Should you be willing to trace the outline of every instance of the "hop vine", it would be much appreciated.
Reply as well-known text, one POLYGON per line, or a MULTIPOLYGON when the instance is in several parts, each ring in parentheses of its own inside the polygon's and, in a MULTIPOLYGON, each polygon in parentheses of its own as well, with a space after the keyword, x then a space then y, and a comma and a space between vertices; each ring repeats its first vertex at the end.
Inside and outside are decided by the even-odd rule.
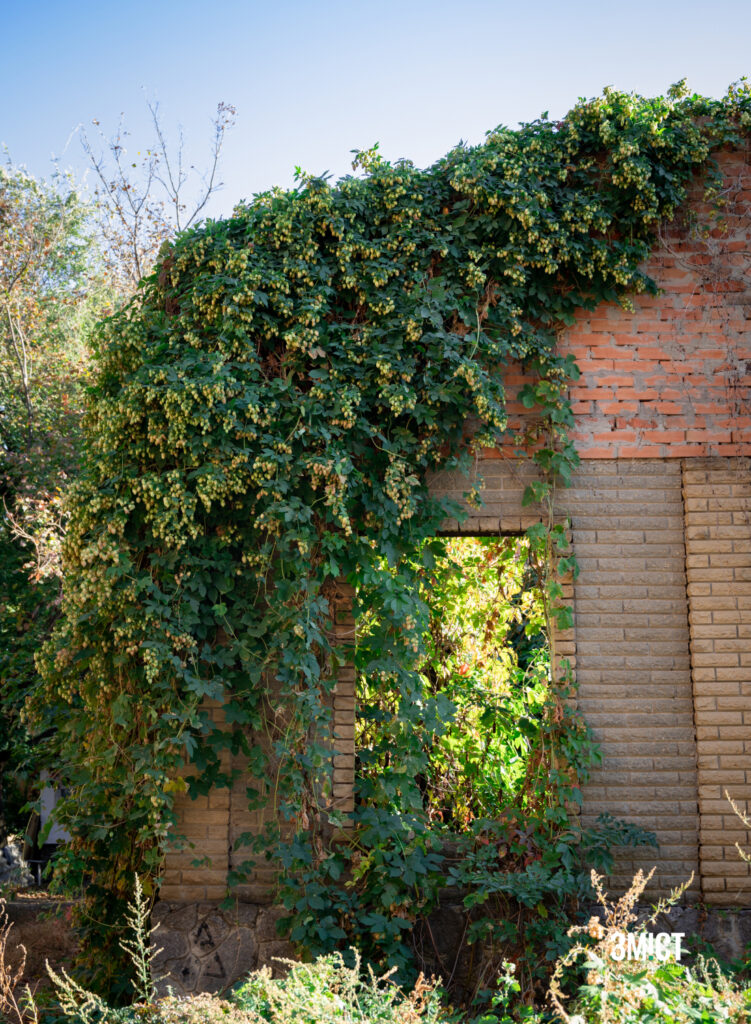
MULTIPOLYGON (((358 154, 353 175, 336 182, 300 173, 292 190, 274 189, 238 206, 229 220, 211 221, 178 236, 128 308, 101 325, 87 425, 87 469, 68 497, 71 519, 64 545, 66 581, 63 623, 40 657, 44 682, 28 713, 58 763, 67 765, 69 797, 60 813, 74 838, 64 857, 69 880, 88 883, 78 916, 93 973, 105 987, 120 973, 115 926, 127 913, 128 886, 135 875, 156 882, 168 840, 176 842, 174 799, 186 774, 193 793, 233 782, 220 757, 228 747, 255 765, 261 801, 273 761, 281 816, 298 836, 281 861, 317 872, 329 944, 367 931, 366 914, 336 882, 344 861, 329 842, 334 824, 322 799, 331 758, 324 741, 337 666, 353 655, 332 639, 332 585, 343 577, 357 588, 356 611, 378 612, 377 655, 357 671, 389 681, 401 695, 391 769, 360 785, 355 825, 360 853, 394 840, 430 849, 416 783, 424 756, 409 723, 438 721, 440 712, 420 684, 420 550, 455 508, 430 496, 428 473, 467 465, 475 446, 510 443, 504 368, 521 360, 533 375, 521 401, 540 413, 537 437, 526 439, 542 480, 529 499, 545 499, 554 477, 566 482, 578 458, 567 434, 573 422, 566 391, 577 367, 557 352, 557 336, 579 309, 657 289, 643 268, 660 221, 675 217, 697 173, 717 195, 718 175, 711 153, 726 145, 745 145, 751 120, 751 95, 743 82, 718 101, 674 91, 655 100, 613 91, 578 105, 564 118, 494 129, 478 147, 458 146, 428 169, 382 159, 375 150, 358 154), (261 755, 270 691, 285 717, 261 755), (204 706, 207 698, 223 702, 229 727, 216 727, 204 706)), ((380 927, 382 959, 398 962, 403 922, 380 927)), ((560 544, 543 529, 529 539, 552 560, 560 544)), ((561 592, 554 568, 549 575, 550 601, 561 592)))

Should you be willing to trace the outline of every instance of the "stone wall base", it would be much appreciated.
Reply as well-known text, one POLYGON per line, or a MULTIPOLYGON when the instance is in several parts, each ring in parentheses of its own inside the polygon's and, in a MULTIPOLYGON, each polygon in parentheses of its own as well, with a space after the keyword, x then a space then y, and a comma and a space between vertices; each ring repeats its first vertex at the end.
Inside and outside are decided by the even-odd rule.
POLYGON ((235 903, 229 911, 216 902, 184 903, 158 901, 152 913, 153 943, 158 952, 153 961, 153 969, 159 995, 166 995, 170 987, 176 995, 184 996, 199 992, 220 992, 226 990, 254 970, 266 966, 278 969, 275 958, 293 957, 292 945, 277 936, 276 922, 283 914, 282 910, 273 906, 250 903, 235 903))
MULTIPOLYGON (((657 917, 647 930, 655 934, 662 932, 683 934, 682 944, 683 950, 688 952, 703 942, 712 947, 707 951, 707 955, 713 955, 723 961, 745 960, 745 949, 751 942, 751 909, 720 906, 676 905, 657 917)), ((653 913, 651 906, 637 905, 637 922, 646 921, 653 913)), ((593 916, 603 917, 602 908, 596 905, 590 910, 593 916)))
MULTIPOLYGON (((267 966, 278 972, 282 967, 275 958, 296 959, 292 946, 277 935, 276 922, 284 913, 279 907, 238 902, 230 911, 222 909, 218 903, 179 903, 160 901, 153 910, 152 921, 158 928, 154 935, 154 944, 163 951, 153 961, 160 994, 165 995, 170 987, 175 994, 185 996, 200 992, 224 992, 254 970, 267 966)), ((740 960, 751 941, 751 908, 677 906, 660 916, 650 930, 654 932, 683 932, 683 950, 690 949, 697 939, 710 943, 716 956, 726 961, 740 960)), ((471 985, 471 970, 465 962, 468 949, 461 949, 466 930, 467 915, 460 901, 453 903, 449 900, 418 927, 417 943, 422 949, 427 966, 437 974, 450 973, 454 983, 471 985)), ((652 908, 644 907, 637 912, 642 920, 650 915, 652 908)), ((590 913, 599 916, 602 910, 594 905, 590 913)))

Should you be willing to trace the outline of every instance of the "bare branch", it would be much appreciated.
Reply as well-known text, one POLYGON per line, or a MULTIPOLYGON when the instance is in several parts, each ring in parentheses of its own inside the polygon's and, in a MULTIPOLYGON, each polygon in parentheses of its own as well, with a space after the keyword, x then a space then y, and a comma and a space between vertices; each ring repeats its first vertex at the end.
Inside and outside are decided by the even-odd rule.
POLYGON ((30 392, 29 353, 22 325, 12 315, 10 305, 6 304, 6 313, 9 329, 8 339, 10 343, 8 347, 15 356, 19 369, 23 399, 27 414, 27 435, 30 439, 32 433, 34 416, 30 392))
POLYGON ((215 184, 215 179, 226 132, 228 128, 233 126, 236 110, 234 106, 220 102, 217 107, 217 111, 214 121, 214 140, 211 166, 208 181, 204 178, 205 190, 203 198, 199 203, 185 226, 189 227, 203 210, 211 195, 223 186, 222 182, 215 184))
POLYGON ((180 126, 176 150, 171 148, 163 125, 158 102, 148 102, 155 141, 139 161, 129 159, 125 144, 126 131, 122 119, 114 136, 108 141, 95 121, 104 148, 96 154, 86 131, 81 130, 82 146, 97 179, 96 193, 100 206, 100 229, 107 251, 108 263, 126 291, 132 291, 142 276, 150 272, 165 241, 194 224, 204 210, 210 198, 222 185, 216 180, 226 130, 234 123, 235 107, 219 102, 214 120, 210 161, 206 174, 196 174, 203 185, 190 208, 183 195, 190 178, 184 159, 184 134, 180 126))

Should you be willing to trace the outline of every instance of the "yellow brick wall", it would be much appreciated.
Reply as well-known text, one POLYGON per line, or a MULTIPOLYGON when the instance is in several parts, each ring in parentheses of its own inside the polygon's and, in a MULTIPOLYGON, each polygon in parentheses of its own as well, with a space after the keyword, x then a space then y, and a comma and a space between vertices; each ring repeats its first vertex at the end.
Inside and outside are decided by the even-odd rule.
MULTIPOLYGON (((578 469, 572 487, 559 495, 559 516, 568 518, 581 575, 565 586, 574 610, 574 631, 556 637, 557 655, 570 661, 579 683, 579 702, 602 750, 603 762, 584 791, 583 821, 588 824, 604 811, 656 831, 661 849, 621 850, 612 886, 626 888, 636 868, 658 866, 651 894, 665 893, 695 872, 694 895, 701 891, 709 902, 729 905, 751 903, 751 879, 735 848, 736 841, 751 849, 751 839, 732 813, 723 791, 751 805, 751 467, 749 458, 589 460, 578 469)), ((169 854, 162 893, 166 900, 211 900, 224 896, 227 871, 246 855, 231 848, 239 834, 260 829, 264 814, 248 812, 243 778, 229 791, 223 789, 195 801, 180 801, 181 827, 200 850, 169 854), (199 851, 211 855, 211 868, 194 868, 191 863, 199 851)), ((446 531, 476 534, 520 533, 540 516, 534 509, 522 509, 520 500, 530 470, 510 461, 489 459, 476 469, 484 478, 484 508, 461 524, 446 522, 446 531)), ((323 797, 344 812, 353 809, 355 684, 352 666, 341 668, 332 706, 333 789, 323 797)), ((354 639, 350 590, 342 585, 333 596, 336 640, 354 639)), ((470 483, 458 474, 445 473, 431 480, 432 491, 459 499, 470 483)), ((273 865, 263 866, 238 895, 246 899, 267 899, 273 865)), ((220 722, 222 708, 214 706, 211 714, 220 722)), ((231 767, 244 767, 236 756, 231 767)))
MULTIPOLYGON (((249 810, 247 791, 250 781, 245 754, 222 753, 222 770, 238 773, 231 788, 219 788, 192 801, 186 794, 177 797, 178 831, 194 846, 167 853, 160 893, 162 899, 187 902, 221 900, 227 893, 228 872, 239 867, 250 858, 255 860, 255 867, 244 884, 232 887, 233 897, 266 903, 271 895, 276 866, 253 854, 248 845, 238 845, 239 838, 248 834, 258 835, 277 812, 273 794, 275 765, 270 734, 254 736, 254 742, 262 746, 269 760, 269 801, 262 810, 249 810), (208 864, 196 867, 193 862, 204 855, 210 859, 208 864)), ((355 674, 351 664, 339 668, 336 687, 330 699, 332 734, 328 737, 333 764, 331 791, 321 795, 326 806, 346 814, 354 810, 354 748, 355 674)), ((339 582, 330 595, 334 621, 332 641, 338 644, 353 643, 355 630, 352 612, 353 589, 339 582)), ((223 708, 218 702, 208 701, 204 705, 216 724, 224 724, 223 708)))
POLYGON ((697 741, 700 818, 700 854, 702 885, 708 903, 732 905, 751 903, 751 879, 748 865, 740 858, 735 843, 751 850, 751 837, 734 814, 725 795, 725 790, 743 806, 751 801, 751 460, 743 457, 684 460, 683 471, 688 589, 690 610, 691 656, 697 741))
MULTIPOLYGON (((160 894, 163 900, 185 900, 206 901, 223 899, 227 889, 229 812, 230 793, 226 788, 215 790, 192 801, 185 793, 175 798, 178 820, 177 831, 195 846, 167 852, 160 894), (192 862, 204 856, 209 858, 209 864, 196 867, 192 862)), ((215 701, 206 701, 204 706, 216 724, 224 725, 224 713, 221 704, 215 701)), ((230 753, 225 751, 222 756, 222 770, 227 771, 230 765, 230 753)))
MULTIPOLYGON (((569 518, 580 574, 573 587, 574 631, 559 640, 558 653, 570 657, 579 685, 579 703, 601 749, 604 761, 584 790, 583 822, 591 825, 599 814, 606 811, 656 832, 662 849, 620 850, 611 884, 614 890, 627 888, 637 868, 659 867, 649 894, 663 894, 695 873, 694 894, 698 891, 698 806, 686 587, 681 460, 631 460, 603 459, 584 462, 575 473, 572 487, 558 494, 558 516, 569 518)), ((533 508, 521 509, 521 496, 532 471, 528 465, 493 458, 479 461, 476 471, 484 480, 482 513, 471 511, 463 524, 448 522, 447 529, 469 533, 518 533, 540 517, 533 508)), ((470 482, 456 472, 436 475, 432 489, 460 501, 470 482)))

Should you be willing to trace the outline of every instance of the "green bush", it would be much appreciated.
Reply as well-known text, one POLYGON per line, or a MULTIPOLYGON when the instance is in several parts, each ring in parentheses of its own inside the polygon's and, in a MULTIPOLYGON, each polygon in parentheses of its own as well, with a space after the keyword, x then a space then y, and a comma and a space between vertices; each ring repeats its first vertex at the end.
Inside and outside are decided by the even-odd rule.
POLYGON ((289 970, 284 977, 274 978, 269 967, 254 972, 226 998, 205 994, 186 998, 170 997, 142 1002, 127 1008, 112 1009, 96 995, 86 992, 67 976, 57 979, 61 1013, 54 1024, 336 1024, 438 1024, 449 1019, 441 1004, 437 984, 420 978, 410 993, 405 993, 390 981, 390 972, 379 978, 370 970, 362 972, 359 954, 354 952, 353 966, 348 966, 340 953, 321 957, 309 964, 286 961, 289 970))
POLYGON ((436 983, 419 978, 411 993, 405 994, 388 980, 390 972, 378 979, 370 968, 366 975, 362 973, 359 955, 355 953, 353 967, 347 966, 341 954, 336 952, 319 958, 310 964, 292 964, 285 978, 273 979, 268 968, 253 974, 233 995, 233 1001, 251 1014, 249 1020, 274 1024, 328 1024, 335 1021, 357 1024, 409 1024, 436 1022, 448 1019, 441 1007, 436 983))
POLYGON ((682 1024, 747 1021, 751 1010, 751 991, 739 989, 712 961, 701 962, 694 968, 675 962, 657 963, 648 961, 641 968, 616 974, 593 959, 590 963, 591 982, 580 988, 572 1008, 573 1012, 566 1019, 573 1024, 682 1024))

